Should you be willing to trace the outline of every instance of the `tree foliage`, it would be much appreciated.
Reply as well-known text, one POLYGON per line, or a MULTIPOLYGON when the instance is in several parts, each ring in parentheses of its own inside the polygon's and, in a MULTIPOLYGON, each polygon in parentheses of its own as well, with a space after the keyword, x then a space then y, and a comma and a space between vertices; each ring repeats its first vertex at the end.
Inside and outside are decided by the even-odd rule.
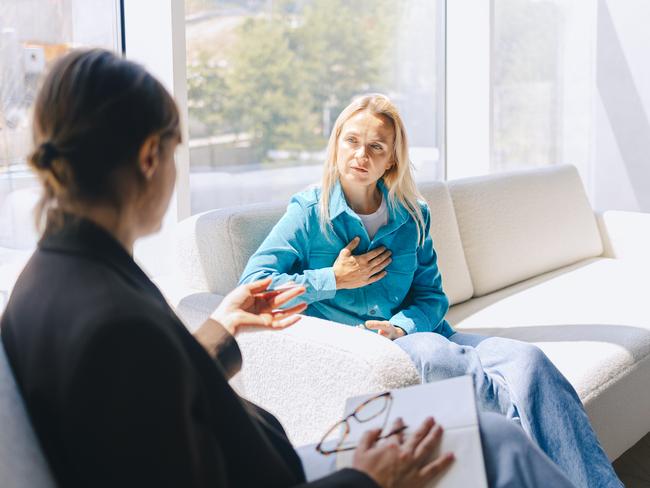
POLYGON ((191 116, 201 121, 211 134, 244 133, 253 137, 262 159, 270 149, 301 150, 322 149, 333 120, 355 95, 383 88, 392 59, 390 40, 399 9, 399 0, 274 0, 273 11, 249 15, 236 29, 236 42, 227 55, 227 62, 222 66, 211 62, 207 53, 189 67, 188 78, 191 116))

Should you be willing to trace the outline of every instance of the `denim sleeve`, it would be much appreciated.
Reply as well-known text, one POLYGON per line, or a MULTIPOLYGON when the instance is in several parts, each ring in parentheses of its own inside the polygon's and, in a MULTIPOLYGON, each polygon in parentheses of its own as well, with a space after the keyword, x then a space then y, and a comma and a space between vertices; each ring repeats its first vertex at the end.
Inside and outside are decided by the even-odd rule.
POLYGON ((425 234, 426 238, 423 244, 417 247, 417 266, 410 289, 403 304, 403 308, 390 319, 390 323, 401 328, 408 334, 419 332, 439 332, 446 336, 451 329, 444 319, 449 307, 449 303, 442 287, 442 279, 437 264, 437 257, 430 234, 430 215, 427 207, 422 207, 425 224, 425 234))
POLYGON ((280 220, 274 227, 258 249, 250 258, 240 279, 240 284, 271 277, 272 281, 270 288, 277 286, 289 281, 305 286, 306 292, 297 299, 290 302, 285 306, 290 306, 300 302, 311 303, 325 299, 333 298, 336 292, 336 284, 333 267, 310 270, 304 269, 309 253, 309 227, 310 223, 309 214, 310 208, 306 208, 294 199, 289 205, 286 212, 280 220))

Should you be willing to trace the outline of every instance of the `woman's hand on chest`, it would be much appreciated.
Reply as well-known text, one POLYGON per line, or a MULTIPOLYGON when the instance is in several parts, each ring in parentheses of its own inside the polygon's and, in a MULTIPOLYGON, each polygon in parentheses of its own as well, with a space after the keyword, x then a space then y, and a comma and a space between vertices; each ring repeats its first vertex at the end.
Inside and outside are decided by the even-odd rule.
POLYGON ((362 287, 380 280, 388 273, 384 270, 391 262, 391 251, 382 246, 360 255, 352 255, 352 251, 357 247, 360 241, 360 237, 355 237, 352 241, 341 250, 333 266, 337 289, 352 289, 362 287))

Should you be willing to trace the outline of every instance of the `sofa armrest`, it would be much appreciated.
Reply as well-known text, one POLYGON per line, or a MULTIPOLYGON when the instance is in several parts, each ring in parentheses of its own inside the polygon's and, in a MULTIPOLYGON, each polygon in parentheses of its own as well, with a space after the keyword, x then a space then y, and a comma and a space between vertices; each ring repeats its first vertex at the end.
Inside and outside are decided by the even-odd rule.
POLYGON ((178 223, 176 230, 176 250, 179 267, 179 277, 186 286, 199 290, 225 295, 236 287, 242 272, 248 260, 284 213, 287 204, 281 203, 264 203, 235 207, 217 209, 193 216, 178 223))
POLYGON ((605 211, 596 215, 603 243, 605 257, 637 261, 639 264, 650 265, 650 257, 647 252, 650 247, 650 214, 646 213, 622 211, 605 211))
POLYGON ((402 387, 420 382, 418 374, 408 355, 392 342, 372 332, 311 317, 303 317, 301 321, 293 326, 281 331, 254 329, 240 333, 237 338, 243 355, 243 367, 236 380, 249 400, 263 407, 278 417, 295 445, 318 442, 320 438, 343 414, 345 401, 348 397, 402 387))
POLYGON ((214 281, 217 273, 226 274, 231 281, 236 279, 231 269, 232 249, 228 248, 226 241, 228 215, 224 216, 218 211, 212 211, 192 216, 177 223, 175 231, 176 240, 175 244, 176 260, 178 268, 178 280, 185 286, 196 290, 213 292, 222 290, 216 290, 214 281))
MULTIPOLYGON (((372 332, 311 317, 304 316, 297 324, 280 331, 257 328, 242 331, 237 338, 243 357, 243 368, 231 381, 231 385, 243 396, 274 414, 281 421, 293 443, 297 445, 318 442, 322 434, 342 416, 345 401, 348 397, 406 386, 420 382, 419 376, 408 355, 392 342, 372 332)), ((194 330, 205 321, 223 297, 219 295, 203 292, 197 292, 182 298, 175 310, 190 330, 194 330)))

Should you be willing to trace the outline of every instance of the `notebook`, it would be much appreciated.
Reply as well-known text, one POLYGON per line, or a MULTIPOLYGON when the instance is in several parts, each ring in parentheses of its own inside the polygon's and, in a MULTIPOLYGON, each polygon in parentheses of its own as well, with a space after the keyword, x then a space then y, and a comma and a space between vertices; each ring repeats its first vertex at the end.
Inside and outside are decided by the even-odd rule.
MULTIPOLYGON (((352 418, 349 422, 350 428, 345 444, 356 444, 365 430, 384 426, 384 433, 390 432, 394 418, 401 417, 409 428, 405 432, 406 436, 419 426, 430 415, 445 429, 438 453, 454 452, 455 460, 442 477, 432 481, 431 487, 442 488, 483 488, 487 486, 472 379, 468 375, 435 382, 391 390, 392 399, 389 410, 361 424, 352 418)), ((317 454, 313 446, 306 446, 298 450, 310 480, 332 472, 337 469, 351 466, 354 451, 347 451, 327 456, 317 454)), ((374 394, 348 398, 342 418, 346 416, 374 394)))

